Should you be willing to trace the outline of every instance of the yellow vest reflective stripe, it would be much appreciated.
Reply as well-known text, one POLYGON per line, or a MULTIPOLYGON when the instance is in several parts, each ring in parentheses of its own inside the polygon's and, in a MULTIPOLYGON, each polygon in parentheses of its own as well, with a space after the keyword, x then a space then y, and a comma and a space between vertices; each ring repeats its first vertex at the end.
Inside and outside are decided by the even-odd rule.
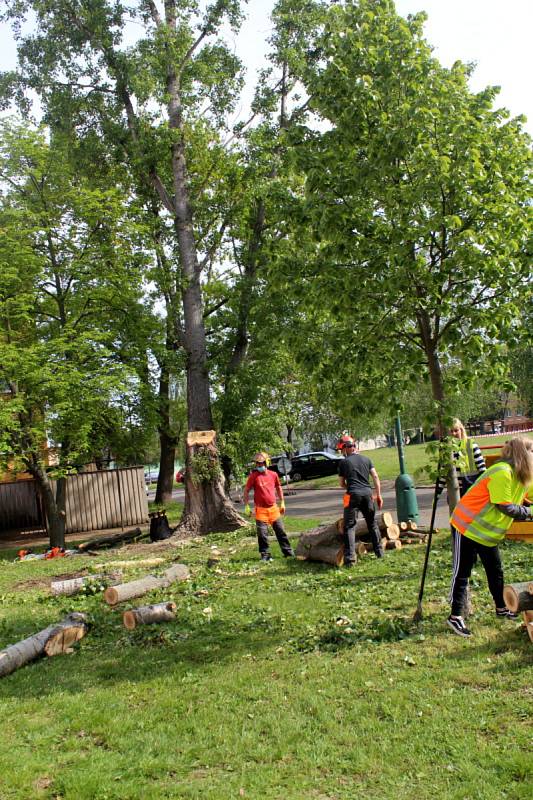
POLYGON ((507 531, 513 523, 513 519, 499 510, 490 500, 488 485, 491 477, 500 472, 506 472, 511 473, 513 501, 518 501, 523 488, 514 474, 510 465, 504 462, 499 462, 491 467, 479 476, 475 484, 464 496, 455 508, 450 521, 452 525, 464 535, 471 539, 487 546, 495 546, 504 538, 507 531))
POLYGON ((466 474, 473 474, 479 472, 475 462, 473 448, 473 444, 470 438, 459 440, 459 457, 457 460, 457 465, 461 471, 466 474))

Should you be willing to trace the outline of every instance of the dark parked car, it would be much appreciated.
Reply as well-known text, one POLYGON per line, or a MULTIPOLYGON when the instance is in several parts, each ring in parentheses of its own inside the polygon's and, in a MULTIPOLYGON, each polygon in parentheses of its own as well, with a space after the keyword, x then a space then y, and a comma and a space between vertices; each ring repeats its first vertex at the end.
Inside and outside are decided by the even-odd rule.
POLYGON ((289 477, 291 481, 298 481, 313 478, 334 475, 338 474, 338 467, 341 457, 322 452, 313 452, 296 456, 291 459, 292 465, 289 477))

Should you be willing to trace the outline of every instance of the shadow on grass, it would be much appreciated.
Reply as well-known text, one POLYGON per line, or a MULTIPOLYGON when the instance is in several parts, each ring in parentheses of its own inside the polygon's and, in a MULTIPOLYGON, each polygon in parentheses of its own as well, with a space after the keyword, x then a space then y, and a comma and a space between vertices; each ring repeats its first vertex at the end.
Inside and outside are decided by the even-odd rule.
POLYGON ((164 628, 159 627, 143 629, 130 633, 116 626, 93 627, 73 655, 37 660, 4 678, 0 686, 0 697, 44 698, 57 693, 82 694, 92 689, 156 679, 172 673, 177 679, 197 670, 203 675, 213 667, 247 656, 258 656, 283 644, 286 638, 284 631, 258 617, 245 623, 228 625, 224 620, 211 621, 189 629, 179 627, 179 621, 164 628))

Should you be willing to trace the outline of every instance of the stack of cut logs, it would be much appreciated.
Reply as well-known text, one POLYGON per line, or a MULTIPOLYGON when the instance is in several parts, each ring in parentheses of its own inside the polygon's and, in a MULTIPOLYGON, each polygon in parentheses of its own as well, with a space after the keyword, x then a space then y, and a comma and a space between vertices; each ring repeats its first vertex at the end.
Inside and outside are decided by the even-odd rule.
MULTIPOLYGON (((343 525, 343 518, 334 523, 320 526, 301 535, 296 548, 296 554, 299 558, 332 564, 340 567, 344 560, 343 525)), ((391 512, 377 513, 376 518, 381 534, 383 547, 389 550, 398 549, 407 544, 416 544, 424 542, 428 532, 426 526, 420 526, 413 522, 406 522, 394 523, 391 512)), ((371 537, 364 519, 359 519, 355 526, 356 546, 356 553, 360 556, 372 551, 371 537)))
POLYGON ((515 613, 522 613, 525 627, 531 642, 533 642, 533 581, 506 585, 504 588, 504 598, 507 608, 515 613))

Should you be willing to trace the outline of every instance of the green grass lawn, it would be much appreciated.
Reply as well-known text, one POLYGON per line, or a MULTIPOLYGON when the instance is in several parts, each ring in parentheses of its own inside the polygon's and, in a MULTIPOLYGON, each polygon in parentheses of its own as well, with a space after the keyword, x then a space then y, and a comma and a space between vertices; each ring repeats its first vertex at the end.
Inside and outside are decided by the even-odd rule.
MULTIPOLYGON (((450 562, 448 537, 437 535, 426 586, 425 619, 417 628, 412 623, 424 550, 416 545, 390 554, 381 562, 368 555, 351 571, 281 558, 276 543, 271 564, 259 563, 252 527, 239 533, 207 536, 157 551, 169 561, 175 558, 191 566, 192 581, 144 596, 137 604, 172 598, 178 605, 176 621, 129 632, 121 624, 121 610, 106 607, 101 594, 52 599, 44 582, 52 576, 131 556, 131 566, 123 569, 128 580, 146 573, 134 563, 145 556, 140 545, 101 554, 62 560, 12 563, 13 552, 0 554, 0 648, 24 638, 75 609, 89 613, 93 627, 72 654, 34 662, 0 681, 2 719, 0 797, 4 800, 130 800, 251 798, 255 800, 351 800, 358 798, 466 800, 528 800, 532 795, 532 647, 524 630, 494 618, 482 569, 474 574, 473 640, 461 640, 445 628, 450 562), (222 554, 217 568, 208 569, 207 560, 215 546, 222 554)), ((507 580, 533 578, 533 546, 515 543, 502 547, 507 580)), ((314 521, 290 520, 290 531, 312 526, 314 521)))

